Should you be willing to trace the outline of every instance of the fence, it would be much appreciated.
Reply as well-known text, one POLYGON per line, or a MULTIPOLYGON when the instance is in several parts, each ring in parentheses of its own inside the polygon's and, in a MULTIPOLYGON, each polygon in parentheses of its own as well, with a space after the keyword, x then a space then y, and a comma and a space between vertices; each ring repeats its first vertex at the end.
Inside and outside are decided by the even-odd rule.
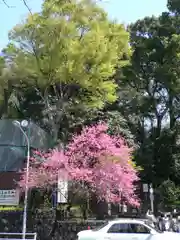
MULTIPOLYGON (((13 240, 21 240, 23 235, 22 233, 12 233, 0 232, 0 240, 10 239, 13 240)), ((31 240, 36 240, 37 238, 37 234, 35 233, 26 233, 25 240, 29 240, 33 239, 31 240)))

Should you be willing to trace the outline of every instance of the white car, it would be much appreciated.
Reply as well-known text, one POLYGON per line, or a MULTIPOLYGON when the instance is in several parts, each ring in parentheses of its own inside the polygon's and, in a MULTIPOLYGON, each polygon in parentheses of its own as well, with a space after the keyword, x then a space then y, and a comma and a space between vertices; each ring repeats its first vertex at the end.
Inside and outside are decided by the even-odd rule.
POLYGON ((120 219, 116 220, 110 221, 101 226, 91 230, 85 230, 78 233, 78 240, 180 240, 180 233, 166 232, 162 232, 154 228, 143 220, 131 219, 120 219))

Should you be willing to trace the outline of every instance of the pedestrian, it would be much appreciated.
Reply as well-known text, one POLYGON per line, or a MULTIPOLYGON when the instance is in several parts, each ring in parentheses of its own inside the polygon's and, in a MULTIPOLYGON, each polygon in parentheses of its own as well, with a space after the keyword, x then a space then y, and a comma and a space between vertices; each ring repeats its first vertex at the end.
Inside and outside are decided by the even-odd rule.
POLYGON ((178 216, 177 219, 177 232, 180 233, 180 216, 178 216))
POLYGON ((163 232, 166 231, 165 226, 164 219, 164 215, 162 212, 158 220, 158 226, 159 230, 163 232))
POLYGON ((165 231, 169 231, 170 225, 169 217, 166 213, 163 219, 163 220, 165 227, 165 231))
POLYGON ((155 226, 157 222, 157 221, 153 213, 151 212, 153 211, 148 210, 146 214, 146 218, 150 221, 152 226, 155 227, 155 226))
POLYGON ((172 215, 170 213, 169 218, 169 227, 168 231, 175 232, 176 231, 176 227, 175 222, 172 215))

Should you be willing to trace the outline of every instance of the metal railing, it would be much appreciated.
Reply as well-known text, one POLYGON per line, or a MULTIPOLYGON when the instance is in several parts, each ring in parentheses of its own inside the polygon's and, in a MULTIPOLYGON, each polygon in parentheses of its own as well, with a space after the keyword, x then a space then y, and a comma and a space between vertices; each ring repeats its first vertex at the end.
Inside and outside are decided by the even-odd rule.
MULTIPOLYGON (((13 240, 22 240, 23 238, 23 233, 12 233, 0 232, 0 240, 10 239, 13 240)), ((37 233, 26 233, 25 236, 24 240, 36 240, 37 238, 37 233)))

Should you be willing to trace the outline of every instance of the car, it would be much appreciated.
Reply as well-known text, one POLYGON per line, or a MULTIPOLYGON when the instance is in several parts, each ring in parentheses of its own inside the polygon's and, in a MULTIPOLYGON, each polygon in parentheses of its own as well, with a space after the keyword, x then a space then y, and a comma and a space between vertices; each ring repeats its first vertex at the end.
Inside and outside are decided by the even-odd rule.
POLYGON ((78 233, 77 236, 78 240, 180 240, 180 233, 168 232, 162 232, 155 228, 146 221, 145 220, 129 219, 116 219, 118 220, 113 220, 107 222, 101 226, 94 229, 85 230, 78 233))

